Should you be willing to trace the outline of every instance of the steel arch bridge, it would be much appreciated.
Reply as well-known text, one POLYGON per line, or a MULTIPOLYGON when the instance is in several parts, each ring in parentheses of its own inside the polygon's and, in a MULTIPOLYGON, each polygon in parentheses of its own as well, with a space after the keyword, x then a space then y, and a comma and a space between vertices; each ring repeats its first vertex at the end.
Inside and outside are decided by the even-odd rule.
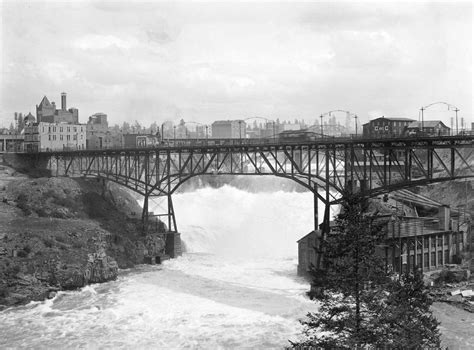
POLYGON ((51 171, 52 176, 81 176, 102 178, 118 183, 144 196, 144 204, 142 216, 144 227, 148 227, 149 213, 148 202, 151 197, 167 197, 167 212, 153 215, 167 217, 168 232, 178 232, 172 199, 172 195, 181 185, 192 177, 204 175, 238 175, 275 176, 292 179, 314 194, 314 225, 317 230, 319 221, 318 200, 326 204, 323 219, 323 233, 329 229, 329 213, 330 205, 336 204, 344 191, 359 191, 369 197, 396 190, 433 183, 474 177, 474 136, 466 136, 456 136, 412 138, 358 139, 329 138, 307 141, 282 141, 263 139, 236 139, 229 143, 216 144, 216 140, 182 140, 176 144, 149 148, 63 151, 19 154, 36 167, 45 167, 51 171))

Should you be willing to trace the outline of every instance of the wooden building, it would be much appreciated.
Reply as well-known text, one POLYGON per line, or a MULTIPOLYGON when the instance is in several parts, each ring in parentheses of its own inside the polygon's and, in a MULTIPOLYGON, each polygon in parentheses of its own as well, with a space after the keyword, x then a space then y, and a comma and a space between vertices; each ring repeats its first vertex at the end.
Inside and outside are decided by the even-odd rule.
POLYGON ((406 129, 406 134, 409 136, 415 136, 419 135, 428 136, 449 136, 451 132, 451 129, 445 125, 442 121, 436 120, 432 121, 424 121, 423 123, 416 121, 409 124, 406 129))
POLYGON ((377 138, 394 137, 401 136, 405 135, 406 127, 415 120, 408 118, 392 118, 383 116, 378 118, 371 120, 367 123, 363 125, 363 136, 366 137, 377 138))
MULTIPOLYGON (((383 224, 386 232, 386 240, 384 246, 379 248, 379 253, 384 256, 387 268, 392 269, 397 272, 413 270, 418 267, 423 271, 437 270, 448 264, 461 264, 461 253, 465 249, 468 238, 468 226, 463 224, 463 219, 453 217, 449 207, 425 197, 413 193, 407 190, 401 190, 393 193, 376 202, 377 212, 377 221, 383 224), (436 215, 425 217, 419 217, 417 208, 420 204, 430 208, 431 212, 436 211, 436 215)), ((297 271, 298 275, 308 277, 312 265, 316 267, 317 255, 317 248, 321 234, 319 230, 310 232, 298 241, 298 266, 297 271)))

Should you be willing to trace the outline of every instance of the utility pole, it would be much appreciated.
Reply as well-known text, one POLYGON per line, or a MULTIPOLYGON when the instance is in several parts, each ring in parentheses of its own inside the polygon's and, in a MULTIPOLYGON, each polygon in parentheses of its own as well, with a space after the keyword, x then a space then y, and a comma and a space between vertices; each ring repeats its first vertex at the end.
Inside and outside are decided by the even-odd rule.
POLYGON ((423 135, 424 127, 424 107, 422 107, 421 110, 421 131, 423 135))
POLYGON ((456 135, 458 135, 458 113, 459 109, 457 108, 455 108, 455 112, 456 124, 456 135))
POLYGON ((354 115, 355 123, 355 130, 356 138, 358 133, 357 124, 357 120, 358 116, 356 115, 354 115))

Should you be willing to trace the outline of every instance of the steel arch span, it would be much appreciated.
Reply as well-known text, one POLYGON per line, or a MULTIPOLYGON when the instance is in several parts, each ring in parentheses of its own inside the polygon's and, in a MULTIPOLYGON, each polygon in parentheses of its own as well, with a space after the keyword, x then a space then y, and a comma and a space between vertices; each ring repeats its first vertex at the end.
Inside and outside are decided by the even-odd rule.
POLYGON ((168 212, 159 215, 168 217, 168 230, 178 232, 172 202, 172 194, 185 182, 193 177, 203 175, 237 175, 276 176, 290 179, 305 187, 314 194, 314 216, 316 230, 319 216, 317 202, 322 201, 326 206, 323 223, 329 224, 329 206, 338 202, 344 190, 359 191, 369 197, 400 189, 440 182, 466 178, 474 178, 474 159, 473 136, 447 136, 435 138, 345 139, 322 139, 314 141, 284 142, 258 140, 240 140, 238 144, 224 145, 213 145, 203 142, 178 146, 163 146, 152 148, 64 151, 19 155, 27 158, 32 163, 45 163, 53 176, 78 176, 97 177, 116 182, 144 196, 143 221, 148 222, 148 201, 151 196, 168 197, 168 212))

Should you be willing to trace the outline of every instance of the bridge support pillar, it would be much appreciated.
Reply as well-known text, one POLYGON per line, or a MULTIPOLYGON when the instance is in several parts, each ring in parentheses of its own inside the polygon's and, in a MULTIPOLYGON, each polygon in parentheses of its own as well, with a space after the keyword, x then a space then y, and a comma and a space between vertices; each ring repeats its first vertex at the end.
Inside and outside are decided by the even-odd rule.
POLYGON ((146 235, 148 230, 148 222, 149 217, 148 206, 149 196, 145 194, 144 198, 142 214, 142 220, 143 230, 143 234, 146 235))
POLYGON ((170 256, 171 258, 175 258, 182 255, 182 249, 181 242, 180 233, 176 232, 167 232, 166 235, 165 250, 165 254, 170 256))

